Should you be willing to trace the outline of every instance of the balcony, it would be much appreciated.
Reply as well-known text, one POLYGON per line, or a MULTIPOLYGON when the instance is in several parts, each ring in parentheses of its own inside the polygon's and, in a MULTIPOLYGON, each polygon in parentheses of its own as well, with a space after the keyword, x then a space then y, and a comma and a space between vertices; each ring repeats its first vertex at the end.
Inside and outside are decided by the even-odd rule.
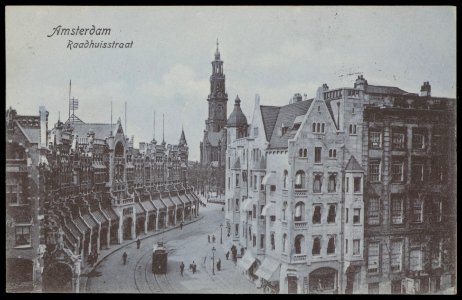
POLYGON ((296 221, 295 220, 294 225, 295 230, 303 230, 307 229, 308 225, 307 227, 308 222, 306 221, 296 221))
POLYGON ((295 263, 305 263, 306 261, 307 255, 303 254, 297 254, 293 255, 293 257, 292 262, 295 263))
POLYGON ((307 195, 307 190, 305 189, 295 189, 294 193, 295 197, 306 197, 307 195))

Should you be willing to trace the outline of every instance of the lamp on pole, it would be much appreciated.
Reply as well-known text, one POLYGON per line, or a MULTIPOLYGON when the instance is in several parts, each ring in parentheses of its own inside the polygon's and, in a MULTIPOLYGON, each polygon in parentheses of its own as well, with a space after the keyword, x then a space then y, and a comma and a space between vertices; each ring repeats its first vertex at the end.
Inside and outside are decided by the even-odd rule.
POLYGON ((215 275, 215 270, 214 265, 215 267, 214 260, 214 254, 216 250, 214 246, 212 249, 212 255, 213 253, 212 260, 212 266, 213 270, 212 271, 213 275, 215 275))
POLYGON ((220 244, 224 243, 222 241, 222 232, 223 224, 220 224, 220 230, 221 228, 220 234, 221 232, 220 237, 220 244))

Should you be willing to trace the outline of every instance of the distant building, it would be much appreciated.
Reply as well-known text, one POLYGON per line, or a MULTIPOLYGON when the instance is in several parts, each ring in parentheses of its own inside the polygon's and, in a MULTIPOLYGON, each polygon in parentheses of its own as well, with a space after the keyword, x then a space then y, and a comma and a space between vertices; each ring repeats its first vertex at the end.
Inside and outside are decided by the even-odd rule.
POLYGON ((325 84, 319 88, 315 99, 305 100, 297 93, 286 106, 261 106, 257 97, 247 136, 232 133, 228 139, 226 158, 226 222, 234 243, 245 252, 238 265, 263 288, 281 293, 426 293, 454 286, 455 266, 455 214, 455 193, 454 180, 455 144, 454 99, 431 97, 429 82, 423 84, 421 96, 408 93, 396 87, 369 85, 362 75, 352 88, 331 89, 325 84))

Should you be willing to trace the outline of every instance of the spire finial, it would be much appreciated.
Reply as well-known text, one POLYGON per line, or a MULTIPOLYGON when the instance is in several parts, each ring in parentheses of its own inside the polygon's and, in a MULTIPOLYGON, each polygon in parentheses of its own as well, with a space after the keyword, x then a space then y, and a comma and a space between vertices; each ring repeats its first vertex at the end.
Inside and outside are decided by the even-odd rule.
POLYGON ((218 36, 217 38, 217 44, 216 42, 217 46, 217 50, 218 52, 219 43, 218 36))

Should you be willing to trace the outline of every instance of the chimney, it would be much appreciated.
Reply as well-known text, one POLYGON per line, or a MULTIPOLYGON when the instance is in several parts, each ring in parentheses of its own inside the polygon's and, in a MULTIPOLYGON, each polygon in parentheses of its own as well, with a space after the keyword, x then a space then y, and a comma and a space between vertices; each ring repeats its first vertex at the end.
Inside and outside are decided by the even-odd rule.
POLYGON ((47 127, 48 113, 45 108, 45 106, 41 106, 39 107, 40 125, 40 148, 46 148, 47 144, 47 133, 48 129, 47 127))
POLYGON ((260 105, 260 98, 259 94, 255 94, 255 107, 259 107, 260 105))
POLYGON ((328 91, 329 89, 328 85, 327 85, 325 82, 322 86, 323 91, 328 91))
POLYGON ((364 90, 368 83, 367 84, 367 80, 364 79, 363 75, 359 75, 354 84, 354 88, 356 88, 364 90))
POLYGON ((423 82, 423 85, 421 87, 421 91, 420 96, 425 97, 430 97, 431 95, 431 86, 428 81, 427 82, 423 82))
POLYGON ((302 95, 299 93, 295 93, 293 97, 293 99, 292 103, 294 103, 301 102, 302 100, 302 95))

